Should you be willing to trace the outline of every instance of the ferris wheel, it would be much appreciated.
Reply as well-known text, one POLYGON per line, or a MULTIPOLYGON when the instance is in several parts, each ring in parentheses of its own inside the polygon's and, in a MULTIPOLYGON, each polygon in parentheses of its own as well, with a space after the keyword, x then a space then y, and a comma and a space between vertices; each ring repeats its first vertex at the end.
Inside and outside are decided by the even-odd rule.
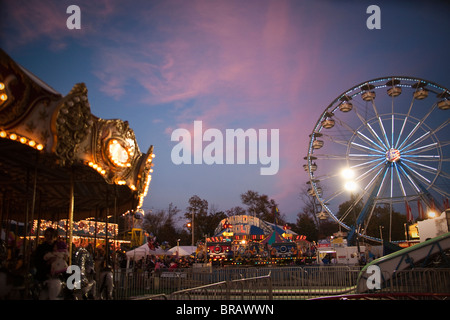
POLYGON ((321 114, 311 133, 304 168, 309 174, 309 194, 315 197, 322 209, 320 216, 328 215, 343 227, 349 231, 347 241, 352 244, 358 236, 377 241, 382 241, 381 233, 373 232, 375 226, 370 227, 375 208, 382 206, 389 209, 391 215, 390 225, 382 227, 392 229, 392 211, 407 215, 409 221, 422 217, 423 212, 434 209, 438 214, 447 207, 450 196, 450 164, 449 160, 450 133, 448 129, 450 109, 450 91, 435 83, 418 78, 393 76, 370 80, 354 86, 337 97, 321 114), (339 205, 346 202, 346 209, 339 210, 339 205), (367 233, 370 228, 373 234, 367 233))

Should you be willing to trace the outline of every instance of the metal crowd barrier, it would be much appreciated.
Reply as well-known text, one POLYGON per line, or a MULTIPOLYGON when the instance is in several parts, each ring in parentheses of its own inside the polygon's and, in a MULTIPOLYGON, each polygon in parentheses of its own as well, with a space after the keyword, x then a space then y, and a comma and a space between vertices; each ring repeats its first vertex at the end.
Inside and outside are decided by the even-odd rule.
MULTIPOLYGON (((179 269, 175 271, 143 272, 124 272, 115 275, 115 299, 205 299, 209 300, 218 299, 230 300, 237 299, 311 299, 329 296, 339 296, 356 294, 356 284, 360 271, 360 267, 338 266, 296 266, 290 267, 233 268, 215 268, 205 272, 199 272, 192 269, 179 269)), ((398 272, 378 290, 371 292, 376 294, 391 293, 449 293, 450 289, 450 269, 415 269, 398 272)))
POLYGON ((450 293, 450 269, 446 268, 438 268, 434 269, 424 268, 418 268, 416 269, 399 271, 392 275, 391 279, 381 287, 381 292, 396 293, 450 293))
POLYGON ((272 300, 273 297, 270 273, 269 275, 251 278, 242 279, 227 281, 223 281, 216 283, 195 288, 182 290, 170 294, 170 300, 268 300, 272 300))

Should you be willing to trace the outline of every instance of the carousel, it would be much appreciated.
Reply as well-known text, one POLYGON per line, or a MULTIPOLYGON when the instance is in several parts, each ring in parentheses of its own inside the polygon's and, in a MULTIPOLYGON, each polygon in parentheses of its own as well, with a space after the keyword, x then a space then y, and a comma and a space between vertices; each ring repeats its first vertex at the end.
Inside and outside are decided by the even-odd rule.
MULTIPOLYGON (((74 239, 74 221, 93 219, 104 222, 103 227, 108 230, 108 223, 117 223, 119 216, 124 212, 132 212, 140 209, 147 194, 153 171, 153 146, 149 147, 147 153, 142 153, 139 148, 133 131, 129 126, 128 122, 117 119, 108 120, 97 117, 91 113, 87 89, 84 83, 77 83, 67 95, 62 95, 17 63, 0 49, 0 224, 2 242, 8 242, 8 235, 20 226, 22 236, 19 250, 23 256, 23 267, 29 267, 32 250, 41 235, 42 229, 36 222, 65 220, 66 239, 68 244, 72 244, 74 239)), ((111 232, 105 232, 106 241, 111 237, 111 232)), ((72 256, 72 246, 69 246, 69 260, 72 256)))

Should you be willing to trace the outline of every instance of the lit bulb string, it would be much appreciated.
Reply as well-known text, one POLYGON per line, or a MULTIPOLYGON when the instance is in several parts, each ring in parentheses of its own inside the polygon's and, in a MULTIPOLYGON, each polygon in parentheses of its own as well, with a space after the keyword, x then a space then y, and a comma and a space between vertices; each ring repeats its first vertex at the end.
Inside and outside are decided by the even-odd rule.
MULTIPOLYGON (((44 145, 41 144, 30 138, 14 132, 9 132, 5 130, 2 129, 0 132, 0 137, 2 138, 9 139, 13 141, 17 141, 23 144, 33 148, 40 151, 44 149, 44 145)), ((7 101, 9 97, 8 96, 5 91, 6 91, 6 87, 4 83, 0 81, 0 105, 7 101)))
POLYGON ((146 197, 148 193, 149 187, 152 177, 151 173, 153 173, 153 168, 152 170, 151 166, 153 166, 153 159, 155 158, 155 154, 152 152, 150 156, 148 157, 147 162, 148 162, 150 166, 150 168, 145 181, 143 191, 139 196, 138 208, 141 208, 143 205, 144 198, 146 197))
MULTIPOLYGON (((142 207, 144 198, 145 198, 148 193, 149 185, 152 177, 151 176, 151 172, 152 174, 154 169, 150 168, 143 186, 143 191, 139 196, 139 201, 138 208, 142 207)), ((107 175, 107 170, 102 167, 97 163, 93 161, 85 161, 85 164, 97 171, 99 173, 103 176, 107 175)), ((123 180, 117 180, 114 184, 121 185, 127 185, 127 181, 123 180)), ((153 158, 156 156, 153 153, 148 157, 147 162, 149 162, 151 166, 152 164, 153 158)), ((128 187, 134 191, 138 189, 134 184, 132 184, 128 187)), ((126 166, 121 166, 124 167, 129 167, 129 165, 124 165, 126 166)))
MULTIPOLYGON (((73 231, 75 236, 80 237, 106 237, 106 225, 108 230, 108 238, 114 237, 114 234, 118 234, 118 225, 113 223, 109 223, 107 224, 104 222, 89 220, 81 220, 73 223, 73 231)), ((32 229, 31 234, 37 235, 38 223, 39 221, 39 234, 43 234, 43 233, 47 228, 51 227, 58 230, 63 234, 67 232, 67 229, 69 225, 67 219, 63 219, 56 222, 55 221, 41 220, 34 220, 32 229)))
POLYGON ((2 82, 0 82, 0 104, 1 104, 7 100, 8 100, 8 96, 5 92, 6 87, 4 83, 2 82))
POLYGON ((131 167, 131 163, 128 161, 133 157, 134 153, 131 147, 125 147, 121 146, 117 140, 113 138, 108 144, 109 154, 109 158, 111 162, 113 162, 114 165, 118 167, 131 167), (127 159, 125 162, 121 160, 118 159, 118 157, 117 152, 112 151, 118 146, 119 146, 124 149, 127 155, 127 159))
POLYGON ((98 172, 102 175, 106 175, 106 170, 103 168, 98 164, 92 161, 86 161, 85 164, 86 164, 90 167, 97 171, 98 172))
POLYGON ((9 139, 13 141, 16 141, 28 146, 39 151, 43 150, 44 149, 44 145, 39 143, 34 140, 22 135, 13 132, 9 132, 5 130, 1 130, 0 133, 0 138, 9 139))

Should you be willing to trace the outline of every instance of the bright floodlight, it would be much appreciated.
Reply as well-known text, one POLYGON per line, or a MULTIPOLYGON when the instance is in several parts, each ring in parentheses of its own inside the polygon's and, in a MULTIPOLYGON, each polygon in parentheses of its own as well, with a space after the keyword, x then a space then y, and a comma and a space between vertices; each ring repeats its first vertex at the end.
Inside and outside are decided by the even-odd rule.
POLYGON ((344 186, 346 190, 351 191, 352 191, 356 190, 357 186, 357 184, 353 181, 350 181, 346 182, 344 186))
POLYGON ((431 218, 435 218, 436 216, 436 212, 432 211, 429 211, 428 213, 428 217, 431 218))
POLYGON ((355 172, 351 169, 350 168, 346 168, 341 171, 341 174, 344 179, 351 179, 355 176, 355 172))

